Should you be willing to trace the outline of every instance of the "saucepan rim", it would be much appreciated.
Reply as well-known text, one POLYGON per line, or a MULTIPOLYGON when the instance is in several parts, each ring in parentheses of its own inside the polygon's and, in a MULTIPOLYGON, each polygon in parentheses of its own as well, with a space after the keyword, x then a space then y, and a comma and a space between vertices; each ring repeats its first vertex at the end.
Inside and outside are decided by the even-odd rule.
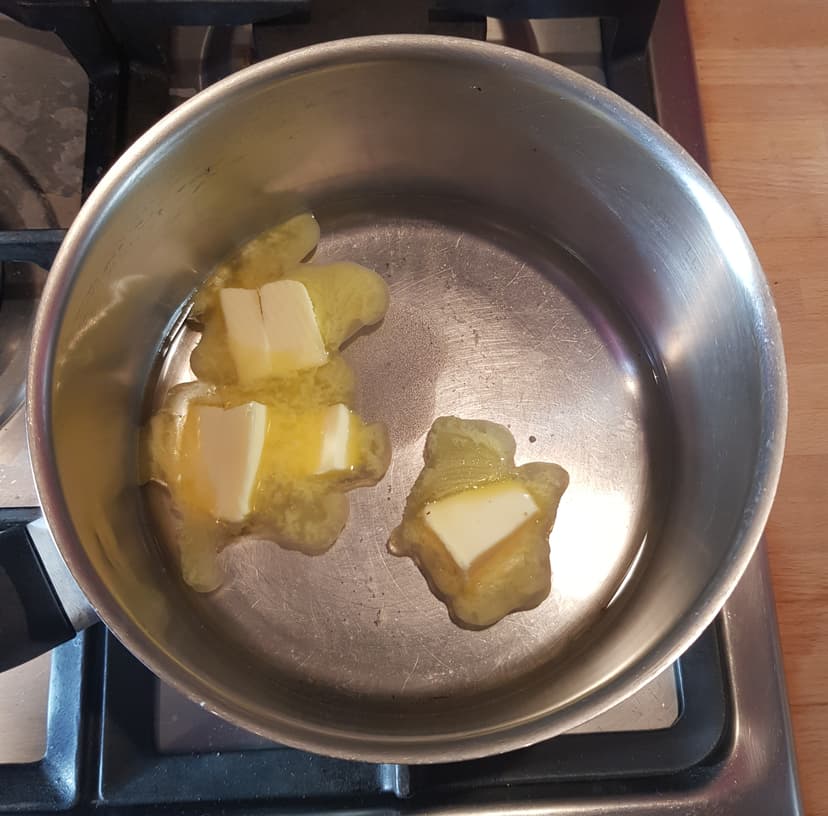
POLYGON ((768 285, 745 233, 721 194, 691 156, 645 115, 607 89, 567 69, 540 58, 500 46, 457 38, 423 35, 390 35, 355 38, 312 46, 253 65, 202 91, 159 121, 121 156, 88 198, 63 241, 45 286, 35 323, 27 386, 27 430, 38 495, 45 515, 67 565, 103 621, 141 661, 179 691, 246 729, 312 751, 355 759, 384 762, 434 762, 473 758, 522 747, 581 725, 631 695, 675 661, 711 623, 738 582, 755 551, 768 516, 781 469, 787 418, 787 386, 780 328, 768 285), (72 294, 75 274, 106 215, 157 153, 231 96, 298 75, 353 61, 427 59, 481 61, 515 73, 517 79, 545 85, 551 94, 568 94, 622 128, 644 145, 704 208, 711 208, 728 222, 727 239, 748 263, 744 284, 749 289, 761 335, 757 350, 763 394, 760 407, 763 445, 757 453, 756 479, 730 559, 719 569, 690 612, 661 641, 605 684, 560 709, 494 730, 399 738, 323 728, 283 716, 271 716, 266 724, 251 711, 221 698, 206 681, 136 626, 98 578, 73 527, 54 460, 51 420, 54 363, 61 319, 72 294))

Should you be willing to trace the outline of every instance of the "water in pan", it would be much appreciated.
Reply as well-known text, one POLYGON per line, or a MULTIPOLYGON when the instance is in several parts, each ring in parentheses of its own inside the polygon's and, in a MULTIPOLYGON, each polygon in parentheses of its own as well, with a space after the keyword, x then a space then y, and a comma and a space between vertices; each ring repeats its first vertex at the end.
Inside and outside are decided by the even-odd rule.
MULTIPOLYGON (((513 225, 497 225, 458 203, 425 198, 399 212, 392 200, 352 201, 318 211, 323 233, 318 260, 352 259, 377 269, 391 284, 391 308, 381 328, 352 342, 347 352, 360 381, 360 411, 369 419, 388 423, 395 453, 387 476, 379 486, 352 495, 350 523, 331 553, 313 560, 266 542, 246 541, 225 550, 228 581, 218 593, 193 599, 210 622, 278 674, 332 689, 390 698, 461 694, 498 686, 549 662, 607 607, 641 548, 658 502, 651 489, 660 409, 647 356, 619 314, 592 284, 590 275, 568 252, 513 225), (553 583, 552 595, 536 610, 511 616, 487 631, 472 633, 455 628, 411 561, 390 557, 384 546, 421 464, 423 439, 434 417, 447 414, 490 419, 509 425, 518 443, 517 461, 546 460, 562 463, 572 477, 551 538, 553 583)), ((195 337, 185 329, 169 354, 156 387, 156 393, 189 376, 187 357, 195 337)))

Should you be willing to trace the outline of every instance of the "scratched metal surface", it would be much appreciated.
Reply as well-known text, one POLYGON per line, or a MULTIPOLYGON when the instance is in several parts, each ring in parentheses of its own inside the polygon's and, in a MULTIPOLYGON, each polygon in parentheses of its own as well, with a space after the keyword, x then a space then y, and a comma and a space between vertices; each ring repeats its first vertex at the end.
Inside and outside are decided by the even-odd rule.
POLYGON ((24 665, 0 673, 0 765, 11 763, 31 763, 42 759, 46 749, 49 684, 51 675, 52 658, 50 653, 38 657, 24 665))
MULTIPOLYGON (((397 211, 396 200, 352 202, 318 212, 323 234, 317 260, 349 259, 377 268, 391 284, 391 307, 380 328, 355 340, 345 352, 359 374, 358 407, 369 420, 383 420, 390 429, 394 453, 389 473, 377 487, 351 493, 351 519, 333 550, 315 560, 262 541, 244 541, 224 551, 228 579, 221 591, 195 599, 206 619, 266 665, 264 670, 336 691, 396 700, 455 697, 496 688, 548 664, 601 615, 624 579, 645 538, 651 490, 652 375, 631 333, 576 259, 553 243, 531 235, 522 224, 497 224, 484 214, 433 199, 397 211), (424 438, 435 416, 448 415, 496 420, 510 427, 517 441, 517 461, 546 460, 562 463, 572 478, 551 537, 552 593, 533 611, 512 615, 486 631, 472 633, 456 628, 411 561, 390 556, 386 549, 387 536, 400 519, 406 496, 421 466, 424 438)), ((196 337, 184 329, 157 385, 159 396, 173 383, 190 378, 188 356, 196 337)))
MULTIPOLYGON (((53 33, 32 30, 0 15, 0 229, 68 227, 79 207, 86 118, 87 77, 53 33)), ((22 407, 26 366, 31 337, 31 326, 43 275, 35 267, 19 264, 0 265, 0 275, 5 275, 7 285, 0 287, 0 509, 38 504, 28 456, 22 407)))

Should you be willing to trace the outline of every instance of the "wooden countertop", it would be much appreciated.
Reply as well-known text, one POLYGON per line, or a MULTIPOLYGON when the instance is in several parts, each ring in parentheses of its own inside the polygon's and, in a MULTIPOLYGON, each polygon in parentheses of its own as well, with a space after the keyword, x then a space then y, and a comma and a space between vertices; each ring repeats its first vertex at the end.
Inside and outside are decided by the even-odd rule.
POLYGON ((786 455, 781 484, 767 533, 805 810, 809 816, 828 816, 828 524, 828 4, 823 0, 687 0, 695 51, 713 177, 728 198, 753 241, 775 295, 783 331, 790 385, 790 414, 786 455))

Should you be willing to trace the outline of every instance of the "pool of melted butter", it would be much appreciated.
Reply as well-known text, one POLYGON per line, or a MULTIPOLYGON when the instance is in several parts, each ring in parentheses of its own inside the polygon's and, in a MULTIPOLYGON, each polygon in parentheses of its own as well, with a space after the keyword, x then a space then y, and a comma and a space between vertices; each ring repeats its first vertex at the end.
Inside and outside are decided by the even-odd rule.
POLYGON ((356 332, 381 320, 388 307, 388 285, 374 272, 352 263, 317 265, 302 262, 314 249, 319 238, 318 224, 311 214, 302 214, 257 237, 219 267, 194 296, 191 317, 203 334, 189 361, 197 380, 174 387, 141 433, 142 482, 157 482, 168 489, 177 518, 178 555, 184 581, 198 591, 209 592, 220 586, 223 577, 217 554, 234 541, 250 535, 312 556, 326 552, 335 542, 348 519, 348 490, 375 484, 384 476, 390 461, 390 444, 385 426, 366 423, 352 410, 356 385, 354 374, 339 352, 340 346, 356 332), (277 279, 295 279, 306 286, 329 359, 320 367, 287 373, 247 385, 240 384, 230 350, 218 292, 224 287, 257 288, 277 279), (191 406, 210 405, 232 408, 251 401, 268 406, 264 451, 258 465, 250 512, 242 522, 230 523, 214 518, 192 472, 191 453, 199 443, 191 406), (327 407, 341 403, 351 408, 347 469, 315 473, 321 445, 321 419, 327 407))
POLYGON ((423 574, 433 593, 445 603, 454 622, 465 628, 479 629, 491 626, 509 613, 534 608, 548 596, 551 586, 551 575, 549 539, 560 500, 569 482, 568 473, 557 464, 534 462, 517 467, 515 463, 515 439, 506 427, 489 421, 442 417, 435 420, 427 437, 424 453, 424 466, 407 499, 402 522, 393 532, 388 544, 391 554, 411 557, 423 574), (516 483, 530 494, 539 509, 535 515, 474 560, 466 571, 458 565, 440 539, 425 523, 423 514, 428 504, 475 488, 516 483))

